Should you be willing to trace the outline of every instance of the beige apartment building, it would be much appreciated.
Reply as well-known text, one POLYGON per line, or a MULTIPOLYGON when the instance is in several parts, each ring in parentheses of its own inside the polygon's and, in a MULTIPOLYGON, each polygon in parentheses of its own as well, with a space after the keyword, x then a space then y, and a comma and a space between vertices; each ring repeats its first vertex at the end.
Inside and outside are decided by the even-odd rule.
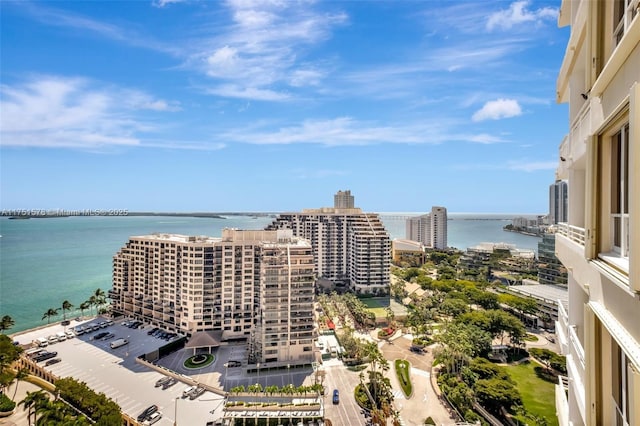
POLYGON ((158 326, 188 334, 204 331, 220 331, 223 339, 247 339, 250 345, 250 361, 265 363, 305 363, 313 361, 313 311, 315 276, 312 248, 309 242, 293 236, 291 231, 246 231, 224 229, 221 238, 167 234, 157 234, 132 237, 113 259, 113 287, 110 293, 113 312, 137 318, 158 326))
POLYGON ((568 184, 568 221, 559 224, 556 236, 556 253, 568 271, 569 309, 560 305, 557 332, 562 352, 567 355, 568 376, 557 384, 556 405, 560 425, 597 425, 640 426, 640 143, 640 13, 638 0, 562 0, 558 25, 571 27, 570 37, 557 82, 557 101, 569 104, 569 133, 561 143, 557 179, 566 179, 568 184))
POLYGON ((319 209, 306 209, 299 213, 281 213, 267 229, 291 229, 295 235, 309 240, 312 245, 318 277, 339 284, 343 284, 360 294, 388 294, 390 278, 391 242, 389 235, 376 213, 364 213, 358 208, 343 209, 339 208, 323 208, 319 209))

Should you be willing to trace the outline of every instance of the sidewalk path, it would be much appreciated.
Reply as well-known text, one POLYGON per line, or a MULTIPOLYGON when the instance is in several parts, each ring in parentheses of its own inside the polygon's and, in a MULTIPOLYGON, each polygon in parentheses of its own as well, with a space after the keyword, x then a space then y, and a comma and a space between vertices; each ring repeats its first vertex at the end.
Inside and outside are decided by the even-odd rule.
MULTIPOLYGON (((0 425, 5 426, 29 426, 29 423, 27 419, 27 412, 22 405, 16 405, 14 413, 10 416, 0 419, 0 425)), ((17 385, 18 389, 14 400, 17 404, 25 398, 27 392, 34 392, 43 389, 33 384, 22 380, 17 385)), ((12 399, 16 388, 15 380, 8 388, 5 393, 12 399)))

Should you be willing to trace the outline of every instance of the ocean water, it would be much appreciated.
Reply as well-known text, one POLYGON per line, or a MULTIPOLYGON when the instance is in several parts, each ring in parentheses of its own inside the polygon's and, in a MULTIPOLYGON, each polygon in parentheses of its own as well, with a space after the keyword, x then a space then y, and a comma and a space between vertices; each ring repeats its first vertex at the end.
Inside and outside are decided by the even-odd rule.
MULTIPOLYGON (((42 320, 43 314, 50 308, 59 308, 64 300, 69 300, 76 308, 98 288, 108 291, 111 286, 112 256, 123 246, 131 235, 144 235, 156 232, 196 235, 220 236, 223 228, 262 229, 274 219, 268 217, 240 216, 230 216, 222 218, 158 217, 128 216, 124 217, 98 217, 82 216, 41 219, 18 220, 0 219, 0 315, 10 315, 16 323, 9 333, 14 333, 46 324, 47 320, 42 320)), ((450 246, 462 249, 484 242, 503 242, 514 244, 519 248, 536 249, 539 238, 503 231, 502 227, 510 222, 512 216, 498 215, 486 215, 450 214, 448 224, 448 241, 450 246)), ((405 238, 405 218, 419 213, 381 213, 381 217, 392 238, 405 238)), ((67 312, 67 317, 79 316, 79 310, 67 312)), ((61 320, 61 316, 50 321, 61 320)))

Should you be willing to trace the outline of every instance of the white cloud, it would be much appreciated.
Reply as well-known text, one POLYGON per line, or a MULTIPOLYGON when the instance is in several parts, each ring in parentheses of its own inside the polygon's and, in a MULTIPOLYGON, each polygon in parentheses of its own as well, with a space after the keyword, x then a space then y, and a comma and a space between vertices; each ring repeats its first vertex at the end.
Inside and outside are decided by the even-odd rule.
MULTIPOLYGON (((437 144, 449 142, 461 142, 487 144, 506 142, 502 139, 485 134, 461 134, 449 131, 445 123, 439 122, 397 125, 378 125, 374 123, 358 121, 350 117, 339 117, 334 119, 320 120, 306 120, 298 125, 283 127, 273 131, 237 130, 222 135, 221 139, 244 143, 265 145, 306 144, 318 144, 328 146, 358 146, 387 143, 400 144, 437 144)), ((458 126, 452 125, 456 130, 458 126)))
POLYGON ((32 79, 23 85, 0 85, 2 115, 0 119, 0 132, 3 146, 27 146, 81 148, 93 148, 102 146, 141 145, 139 134, 146 131, 153 130, 152 126, 136 116, 135 112, 143 109, 159 111, 171 110, 172 104, 165 101, 156 99, 142 92, 114 87, 95 87, 94 83, 86 79, 78 78, 65 78, 50 76, 43 76, 32 79))
POLYGON ((207 89, 207 93, 223 97, 252 100, 263 101, 271 101, 280 102, 289 100, 290 96, 287 94, 268 89, 264 89, 253 87, 248 87, 232 84, 225 84, 213 88, 207 89))
POLYGON ((163 8, 168 5, 171 4, 181 3, 187 1, 185 0, 156 0, 152 2, 152 5, 159 8, 163 8))
POLYGON ((225 27, 216 26, 211 29, 214 35, 198 43, 187 64, 198 68, 206 75, 214 79, 214 84, 206 91, 220 96, 239 97, 265 101, 291 99, 291 94, 275 96, 264 96, 264 94, 281 92, 285 87, 296 88, 318 85, 325 74, 319 65, 303 62, 306 48, 322 42, 330 37, 332 28, 345 22, 347 18, 343 13, 326 13, 315 11, 310 2, 270 1, 229 1, 225 3, 232 18, 232 24, 225 27), (230 91, 230 86, 236 89, 230 91))
POLYGON ((530 172, 542 170, 555 170, 558 166, 558 160, 554 161, 538 161, 528 162, 512 161, 508 163, 508 168, 509 170, 530 172))
POLYGON ((533 10, 526 9, 530 2, 529 0, 515 1, 510 5, 509 9, 496 12, 490 15, 487 21, 486 28, 490 31, 498 28, 506 30, 521 24, 530 22, 539 25, 544 21, 550 20, 551 21, 556 20, 559 12, 557 8, 546 7, 533 10))
POLYGON ((517 116, 522 114, 521 108, 517 101, 512 99, 505 99, 501 98, 494 101, 489 101, 479 110, 473 114, 472 119, 475 122, 482 121, 490 119, 495 120, 517 116))

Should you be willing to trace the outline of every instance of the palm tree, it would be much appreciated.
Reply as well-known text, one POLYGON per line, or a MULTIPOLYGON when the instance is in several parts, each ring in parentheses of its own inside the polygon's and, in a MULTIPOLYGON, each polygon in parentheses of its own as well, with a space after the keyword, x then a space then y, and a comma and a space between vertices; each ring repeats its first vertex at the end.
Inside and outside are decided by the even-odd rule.
POLYGON ((19 368, 21 369, 18 369, 15 376, 16 384, 14 391, 14 394, 12 399, 15 400, 19 383, 19 381, 24 379, 29 376, 28 375, 28 370, 24 368, 19 368))
MULTIPOLYGON (((90 309, 90 315, 92 312, 92 307, 95 306, 97 307, 97 301, 95 296, 93 295, 89 297, 89 299, 84 303, 87 303, 89 305, 90 309)), ((97 313, 97 308, 96 311, 97 313)))
MULTIPOLYGON (((99 289, 96 289, 93 295, 95 299, 96 308, 97 308, 106 304, 106 294, 102 289, 98 288, 99 289)), ((98 309, 96 309, 96 314, 99 314, 98 309)))
POLYGON ((83 318, 84 316, 84 311, 90 309, 91 307, 91 303, 90 305, 89 301, 84 301, 86 302, 82 302, 79 306, 80 311, 81 309, 81 314, 83 318))
POLYGON ((50 318, 58 315, 58 309, 50 308, 44 313, 44 314, 42 318, 43 321, 46 317, 49 325, 50 322, 50 318))
POLYGON ((72 309, 74 305, 69 302, 68 300, 64 300, 62 304, 63 316, 63 320, 66 320, 66 311, 71 310, 71 307, 72 309))
POLYGON ((3 332, 11 328, 15 325, 15 322, 10 315, 4 315, 0 320, 0 332, 5 333, 3 332))
POLYGON ((37 416, 36 411, 49 399, 43 390, 40 390, 35 392, 28 392, 23 400, 19 402, 19 405, 24 405, 24 408, 28 410, 28 420, 30 419, 32 411, 34 416, 34 420, 33 424, 37 424, 36 419, 37 416))

